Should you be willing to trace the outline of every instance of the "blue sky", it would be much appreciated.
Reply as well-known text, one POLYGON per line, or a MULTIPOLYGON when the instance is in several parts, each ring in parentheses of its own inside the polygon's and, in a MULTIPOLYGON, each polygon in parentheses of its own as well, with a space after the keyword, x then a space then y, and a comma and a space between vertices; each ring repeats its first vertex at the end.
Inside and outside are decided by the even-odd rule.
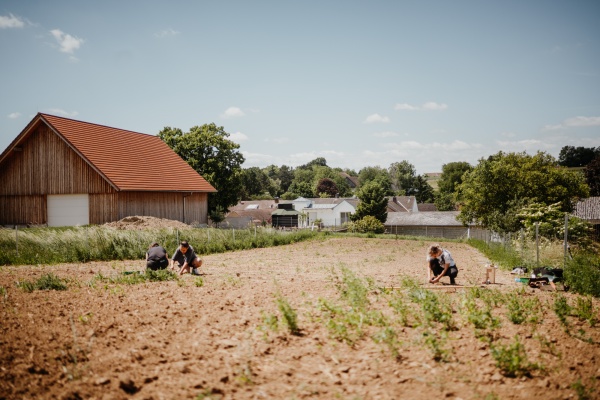
POLYGON ((406 160, 415 166, 418 174, 440 171, 444 163, 464 160, 475 166, 479 159, 502 151, 534 153, 541 149, 557 157, 562 146, 600 147, 600 0, 488 1, 212 1, 42 1, 0 0, 0 150, 5 149, 38 111, 154 135, 167 125, 187 131, 193 126, 213 122, 225 128, 247 159, 243 167, 275 165, 297 166, 323 156, 330 166, 359 170, 366 166, 388 167, 391 163, 406 160))

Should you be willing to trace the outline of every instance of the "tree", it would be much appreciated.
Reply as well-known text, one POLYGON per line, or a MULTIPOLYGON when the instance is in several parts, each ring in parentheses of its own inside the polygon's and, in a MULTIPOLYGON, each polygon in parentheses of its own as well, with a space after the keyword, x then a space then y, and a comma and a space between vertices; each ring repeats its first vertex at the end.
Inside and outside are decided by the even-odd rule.
POLYGON ((414 180, 410 191, 411 195, 415 196, 417 203, 430 203, 434 202, 435 197, 433 188, 422 175, 417 175, 414 180))
POLYGON ((282 196, 288 189, 294 178, 294 171, 291 167, 284 165, 278 167, 274 165, 270 165, 262 170, 267 174, 274 184, 276 188, 276 196, 282 196))
POLYGON ((296 182, 294 181, 289 187, 287 192, 282 195, 282 198, 289 200, 292 200, 301 197, 310 198, 314 196, 313 188, 311 184, 306 182, 296 182))
POLYGON ((208 199, 208 208, 209 214, 219 208, 225 210, 238 203, 242 191, 241 172, 241 166, 245 160, 243 156, 238 150, 240 146, 227 138, 231 135, 222 128, 212 123, 192 127, 189 132, 184 133, 178 128, 166 127, 157 134, 167 145, 210 183, 218 192, 210 195, 208 199))
POLYGON ((320 197, 334 197, 340 193, 334 181, 328 178, 323 178, 319 180, 316 189, 316 195, 320 197))
POLYGON ((242 186, 242 191, 241 198, 250 200, 255 199, 266 199, 275 197, 277 194, 277 189, 275 184, 264 171, 257 167, 251 167, 247 169, 243 169, 241 174, 242 186))
POLYGON ((364 185, 369 182, 374 181, 378 183, 381 187, 385 189, 387 196, 391 196, 395 194, 392 189, 392 182, 388 170, 385 169, 378 166, 374 167, 365 167, 359 171, 358 176, 360 186, 364 185))
POLYGON ((360 188, 357 195, 360 200, 355 213, 351 216, 352 221, 358 221, 369 215, 378 219, 383 224, 387 219, 387 204, 388 202, 383 188, 375 182, 369 182, 360 188))
POLYGON ((560 151, 558 160, 560 165, 566 167, 583 167, 589 164, 593 160, 600 155, 600 146, 596 148, 588 148, 580 146, 579 147, 569 146, 564 146, 560 151))
POLYGON ((465 224, 476 222, 499 232, 510 232, 518 228, 519 222, 515 215, 519 210, 532 203, 550 204, 560 203, 560 211, 567 212, 572 211, 572 199, 588 196, 589 190, 580 173, 557 166, 556 160, 550 154, 539 152, 533 156, 522 153, 506 153, 500 152, 485 159, 480 159, 478 165, 471 171, 463 175, 463 182, 458 187, 458 192, 461 202, 461 211, 458 217, 465 224))
POLYGON ((442 173, 438 182, 438 195, 435 200, 436 207, 440 211, 448 211, 456 209, 456 198, 455 194, 457 186, 461 184, 463 175, 467 172, 470 172, 473 168, 468 162, 453 162, 442 165, 442 173))
POLYGON ((388 169, 389 174, 392 184, 392 189, 396 194, 401 195, 411 195, 408 193, 413 187, 414 180, 416 176, 416 171, 414 166, 407 161, 405 160, 401 162, 392 163, 388 169))
POLYGON ((587 165, 584 171, 585 177, 590 190, 590 196, 600 196, 600 155, 587 165))

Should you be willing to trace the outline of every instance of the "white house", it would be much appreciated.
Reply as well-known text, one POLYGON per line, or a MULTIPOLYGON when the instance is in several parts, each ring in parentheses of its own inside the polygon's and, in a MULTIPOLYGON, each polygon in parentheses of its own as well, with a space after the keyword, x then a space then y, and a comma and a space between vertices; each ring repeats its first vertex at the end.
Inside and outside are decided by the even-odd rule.
POLYGON ((305 219, 308 226, 312 225, 315 220, 321 220, 322 226, 340 226, 345 223, 350 221, 350 215, 355 212, 358 199, 352 198, 315 198, 311 199, 299 198, 292 202, 296 210, 302 212, 306 217, 305 219))

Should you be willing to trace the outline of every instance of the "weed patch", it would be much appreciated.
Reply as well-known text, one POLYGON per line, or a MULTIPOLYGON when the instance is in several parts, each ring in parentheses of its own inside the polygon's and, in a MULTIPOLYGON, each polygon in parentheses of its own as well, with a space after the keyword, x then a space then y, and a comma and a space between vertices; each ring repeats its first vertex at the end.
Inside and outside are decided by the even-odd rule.
POLYGON ((29 293, 33 292, 35 290, 52 290, 63 291, 68 289, 67 280, 61 278, 51 273, 49 273, 42 276, 35 281, 25 281, 17 282, 17 287, 26 292, 29 293))

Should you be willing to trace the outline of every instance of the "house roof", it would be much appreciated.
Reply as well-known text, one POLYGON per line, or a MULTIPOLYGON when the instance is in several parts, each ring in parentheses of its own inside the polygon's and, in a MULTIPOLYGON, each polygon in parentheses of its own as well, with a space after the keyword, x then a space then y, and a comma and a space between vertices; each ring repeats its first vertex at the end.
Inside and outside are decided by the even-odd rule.
POLYGON ((389 196, 388 199, 388 209, 392 212, 409 212, 413 210, 414 204, 416 200, 415 196, 389 196))
POLYGON ((384 225, 389 226, 463 226, 463 224, 459 221, 456 218, 459 213, 458 211, 437 211, 433 212, 420 212, 416 213, 398 212, 388 212, 387 219, 384 225))
POLYGON ((590 221, 600 221, 600 197, 589 197, 591 198, 583 199, 576 203, 574 212, 572 213, 576 216, 582 219, 590 221))
POLYGON ((45 124, 117 190, 124 191, 151 191, 216 192, 216 189, 164 143, 159 137, 111 127, 45 114, 39 112, 0 157, 0 164, 10 152, 41 124, 45 124))
POLYGON ((437 211, 437 208, 435 204, 433 203, 418 203, 417 206, 419 212, 428 212, 437 211))

